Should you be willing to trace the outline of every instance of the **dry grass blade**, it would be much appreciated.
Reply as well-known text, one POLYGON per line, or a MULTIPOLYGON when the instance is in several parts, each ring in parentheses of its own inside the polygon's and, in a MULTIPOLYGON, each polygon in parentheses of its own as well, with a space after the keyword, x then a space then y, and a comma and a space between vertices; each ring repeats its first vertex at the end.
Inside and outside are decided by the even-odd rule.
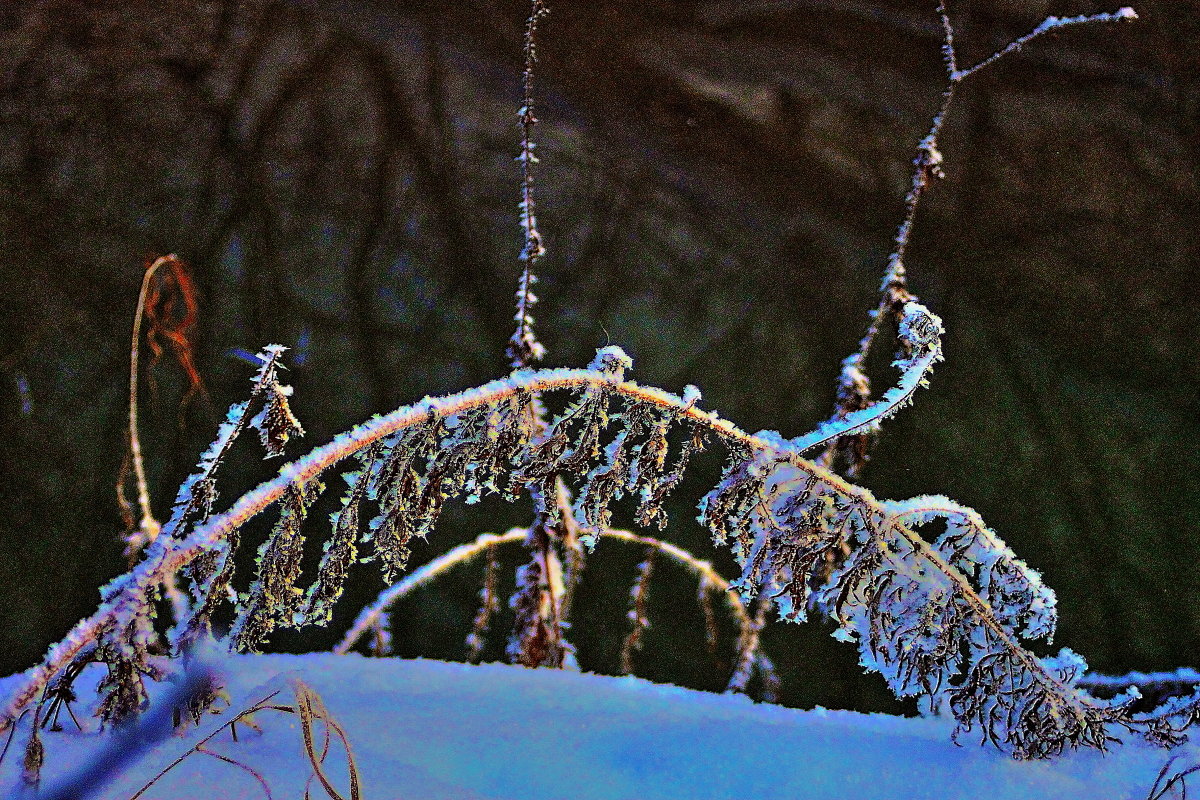
MULTIPOLYGON (((258 712, 268 709, 280 709, 270 703, 281 691, 276 690, 264 696, 249 707, 243 710, 231 719, 225 722, 163 768, 134 794, 127 800, 138 800, 151 788, 168 773, 192 755, 198 752, 210 755, 217 755, 210 751, 204 750, 204 746, 226 728, 232 729, 240 721, 258 712)), ((271 794, 261 776, 255 773, 269 799, 271 794)), ((244 765, 238 763, 235 765, 249 769, 244 765)))
POLYGON ((195 752, 206 755, 243 770, 256 780, 262 789, 264 794, 268 800, 273 800, 273 796, 270 790, 269 785, 263 776, 251 767, 227 756, 205 749, 202 747, 197 747, 195 752))
POLYGON ((360 800, 359 776, 349 741, 343 729, 331 716, 321 700, 320 696, 306 684, 299 680, 293 680, 292 685, 296 700, 296 712, 299 716, 307 755, 314 773, 331 800, 348 800, 337 791, 323 769, 323 765, 328 749, 328 735, 331 730, 338 738, 346 754, 350 786, 350 800, 360 800), (317 754, 313 740, 313 724, 316 720, 323 722, 326 728, 326 741, 321 753, 317 754))
POLYGON ((277 689, 266 694, 215 729, 164 767, 127 800, 137 800, 177 766, 196 753, 213 757, 247 772, 256 780, 266 797, 271 800, 272 794, 265 777, 251 767, 230 757, 207 749, 206 745, 222 731, 228 728, 233 735, 238 723, 249 723, 253 715, 263 711, 273 711, 296 714, 300 720, 306 755, 315 776, 332 800, 359 800, 361 796, 357 767, 345 732, 329 713, 316 691, 298 679, 292 679, 290 683, 295 700, 295 706, 284 705, 273 702, 283 690, 277 689), (324 771, 323 764, 329 750, 330 732, 337 736, 346 752, 350 786, 348 799, 338 792, 324 771), (325 724, 325 739, 319 752, 314 743, 313 728, 317 720, 325 724))
POLYGON ((25 709, 10 727, 5 738, 5 742, 2 748, 0 748, 0 763, 2 763, 8 752, 11 746, 15 736, 19 722, 28 714, 29 710, 25 709))
MULTIPOLYGON (((194 394, 204 392, 202 381, 194 363, 193 332, 196 323, 198 305, 196 289, 183 262, 176 255, 166 255, 155 259, 146 266, 138 297, 131 337, 130 354, 128 451, 123 459, 116 486, 117 501, 126 529, 123 538, 126 543, 125 555, 132 567, 142 550, 158 537, 163 527, 153 514, 139 431, 139 409, 140 347, 144 319, 151 324, 146 338, 152 352, 151 368, 164 352, 161 339, 165 338, 186 376, 188 388, 183 400, 185 406, 194 394), (130 469, 134 474, 137 497, 137 516, 124 491, 130 469)), ((163 587, 177 622, 187 613, 187 601, 176 585, 176 578, 172 574, 164 580, 163 587)))
POLYGON ((1183 800, 1187 799, 1187 789, 1186 778, 1193 773, 1200 771, 1200 763, 1184 770, 1173 773, 1168 777, 1169 772, 1177 757, 1172 757, 1161 768, 1145 800, 1163 800, 1168 797, 1167 792, 1174 791, 1172 796, 1183 800))
POLYGON ((497 587, 499 566, 495 544, 486 548, 487 558, 483 583, 479 594, 480 600, 480 607, 473 621, 472 630, 466 641, 469 652, 468 660, 472 663, 478 663, 482 658, 485 639, 492 617, 499 609, 499 602, 497 596, 497 587))
POLYGON ((192 339, 198 308, 196 289, 182 261, 176 255, 166 255, 155 259, 146 266, 139 294, 132 331, 130 350, 129 409, 129 457, 117 486, 118 502, 128 527, 126 556, 132 561, 140 550, 157 538, 162 526, 153 515, 140 438, 138 421, 139 409, 140 350, 143 322, 147 319, 151 325, 146 337, 153 356, 151 366, 159 360, 164 349, 159 338, 165 338, 187 378, 188 386, 185 402, 204 388, 194 362, 192 339), (140 520, 135 521, 133 509, 125 495, 124 484, 128 467, 134 472, 140 520))

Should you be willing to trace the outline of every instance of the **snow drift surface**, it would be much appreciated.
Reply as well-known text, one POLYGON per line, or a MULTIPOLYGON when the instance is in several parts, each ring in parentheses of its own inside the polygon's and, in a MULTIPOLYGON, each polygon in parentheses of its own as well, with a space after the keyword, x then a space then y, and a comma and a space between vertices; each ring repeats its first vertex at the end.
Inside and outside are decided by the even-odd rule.
MULTIPOLYGON (((280 688, 274 703, 294 703, 287 681, 297 677, 317 692, 350 739, 364 798, 541 800, 787 798, 937 798, 1145 800, 1162 766, 1174 755, 1172 773, 1200 762, 1200 749, 1189 745, 1170 753, 1131 742, 1107 753, 1077 752, 1052 762, 1017 762, 971 741, 960 747, 950 741, 952 722, 822 710, 805 711, 755 704, 742 696, 716 695, 634 679, 512 667, 311 654, 220 657, 210 663, 223 677, 232 701, 230 708, 179 735, 168 735, 148 750, 125 748, 130 760, 108 779, 88 778, 90 797, 128 800, 160 771, 236 713, 280 688)), ((276 798, 302 798, 307 784, 314 798, 327 796, 312 775, 297 716, 263 710, 254 719, 261 733, 239 725, 238 742, 224 729, 205 747, 257 771, 276 798)), ((193 753, 156 781, 142 797, 146 800, 231 800, 267 796, 251 773, 206 753, 193 753)), ((81 717, 86 730, 45 733, 46 761, 40 797, 51 795, 57 783, 114 754, 96 755, 111 737, 81 717)), ((0 771, 0 795, 35 797, 20 780, 21 747, 29 730, 23 723, 0 771)), ((324 763, 337 790, 349 797, 345 755, 335 744, 324 763)), ((77 684, 81 696, 92 689, 93 676, 86 672, 77 684)))

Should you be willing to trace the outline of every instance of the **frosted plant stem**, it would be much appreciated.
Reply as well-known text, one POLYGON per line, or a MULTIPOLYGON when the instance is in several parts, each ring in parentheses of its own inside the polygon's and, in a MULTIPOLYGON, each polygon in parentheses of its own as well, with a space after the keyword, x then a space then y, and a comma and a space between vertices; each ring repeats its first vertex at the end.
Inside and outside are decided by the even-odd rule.
POLYGON ((1012 53, 1019 51, 1026 43, 1045 33, 1065 26, 1138 19, 1133 8, 1124 7, 1113 13, 1103 13, 1065 18, 1049 17, 1029 33, 1015 40, 979 63, 965 70, 958 70, 953 27, 943 0, 937 8, 943 31, 942 55, 947 75, 947 84, 943 91, 940 105, 928 134, 919 144, 910 190, 905 199, 905 214, 894 238, 894 246, 880 289, 883 294, 878 309, 872 313, 867 333, 860 342, 859 349, 851 358, 859 368, 864 363, 873 340, 878 333, 880 322, 889 309, 894 310, 912 295, 907 295, 907 278, 904 263, 918 209, 925 192, 932 182, 930 177, 942 177, 942 155, 938 148, 938 140, 957 88, 965 79, 1012 53))
MULTIPOLYGON (((62 641, 52 647, 44 660, 12 694, 0 713, 0 735, 6 730, 43 687, 87 645, 97 640, 105 630, 125 627, 145 604, 152 588, 222 542, 231 533, 279 500, 290 487, 306 484, 336 464, 381 439, 416 424, 496 403, 522 393, 591 388, 613 392, 631 401, 673 411, 678 418, 693 420, 718 436, 751 452, 772 453, 778 461, 792 463, 806 472, 815 473, 817 469, 776 434, 750 435, 715 413, 697 409, 694 398, 684 398, 656 388, 621 380, 622 374, 606 368, 602 358, 618 348, 602 348, 590 369, 568 369, 522 370, 478 387, 440 398, 429 398, 360 424, 303 457, 281 467, 279 474, 239 498, 231 508, 199 525, 185 538, 160 537, 147 549, 142 563, 104 588, 105 601, 92 616, 80 621, 62 641)), ((862 495, 865 502, 876 503, 865 490, 826 475, 826 482, 851 496, 862 495)))
MULTIPOLYGON (((601 348, 590 369, 525 370, 476 388, 407 406, 356 427, 281 469, 278 476, 241 497, 228 511, 210 518, 185 538, 161 537, 148 549, 141 564, 105 588, 105 601, 94 615, 78 623, 14 691, 0 713, 1 736, 45 686, 86 647, 108 631, 125 629, 145 609, 150 590, 165 578, 215 546, 294 487, 306 485, 331 466, 388 436, 406 428, 507 401, 517 395, 566 389, 611 393, 628 403, 646 405, 701 426, 733 450, 768 470, 787 465, 817 482, 845 508, 854 509, 863 526, 863 535, 878 553, 911 552, 930 574, 939 574, 946 587, 970 613, 974 626, 1047 692, 1079 719, 1113 720, 1107 707, 1076 693, 1068 682, 1019 644, 1016 632, 1008 630, 963 574, 866 489, 851 484, 804 459, 794 443, 771 431, 750 435, 714 413, 696 409, 695 396, 684 397, 623 380, 623 367, 630 363, 617 347, 601 348)), ((840 622, 859 635, 866 646, 870 632, 850 618, 840 622)), ((888 555, 888 562, 902 567, 888 555)))
MULTIPOLYGON (((381 592, 374 602, 363 610, 332 652, 339 655, 347 654, 365 634, 382 625, 384 616, 390 608, 417 588, 427 584, 451 568, 474 558, 495 546, 525 541, 528 535, 527 528, 514 528, 500 535, 485 533, 470 542, 457 546, 412 572, 400 581, 381 592)), ((750 625, 752 620, 739 596, 728 581, 717 573, 710 562, 699 559, 687 551, 666 541, 618 529, 608 529, 600 533, 600 537, 651 547, 707 581, 707 585, 724 594, 740 628, 750 625)))
POLYGON ((524 371, 464 392, 402 408, 359 425, 298 460, 282 467, 278 476, 242 496, 227 512, 214 516, 180 541, 161 536, 147 548, 142 563, 104 589, 106 600, 92 616, 80 621, 64 639, 50 649, 45 659, 12 694, 0 713, 0 735, 5 731, 48 682, 85 647, 96 640, 106 630, 127 625, 139 609, 143 607, 152 588, 225 539, 233 531, 280 499, 289 486, 307 483, 328 468, 382 438, 432 417, 447 416, 512 396, 518 392, 534 392, 590 386, 606 387, 660 406, 688 409, 682 413, 706 420, 727 435, 757 441, 731 423, 695 410, 681 399, 660 390, 619 383, 611 373, 599 370, 550 369, 536 372, 524 371))
MULTIPOLYGON (((141 332, 149 286, 159 268, 166 264, 177 262, 179 257, 171 254, 156 259, 145 271, 139 292, 131 338, 130 356, 129 409, 129 427, 130 459, 135 476, 138 506, 141 515, 137 530, 129 534, 126 552, 131 564, 140 550, 154 542, 160 534, 162 526, 153 514, 147 477, 145 471, 139 432, 139 400, 138 391, 140 372, 139 360, 141 332)), ((175 576, 171 573, 163 582, 163 590, 170 603, 174 620, 179 621, 188 614, 188 601, 178 587, 175 576)), ((118 499, 125 505, 123 488, 118 485, 118 499)))
POLYGON ((952 80, 960 81, 989 66, 1009 54, 1020 51, 1029 41, 1055 29, 1068 26, 1106 22, 1129 21, 1139 19, 1136 11, 1130 7, 1121 7, 1116 12, 1095 14, 1061 18, 1052 16, 1047 18, 1030 32, 1009 43, 1008 45, 977 64, 963 71, 954 71, 951 76, 952 80))
MULTIPOLYGON (((507 352, 513 369, 525 369, 544 357, 545 349, 536 336, 531 310, 538 300, 532 289, 538 279, 535 268, 545 251, 537 224, 534 190, 534 166, 537 162, 534 130, 536 125, 534 81, 538 22, 549 12, 543 0, 532 0, 523 40, 524 67, 522 79, 522 104, 518 113, 521 129, 520 153, 517 158, 521 165, 520 223, 525 244, 519 256, 522 268, 516 293, 516 329, 509 341, 507 352)), ((552 568, 556 559, 552 546, 554 538, 562 538, 564 548, 575 547, 572 534, 578 527, 570 506, 569 493, 561 480, 555 480, 554 501, 564 536, 556 536, 546 523, 551 517, 546 497, 539 491, 533 491, 534 520, 527 532, 527 542, 533 563, 539 564, 540 572, 539 586, 516 590, 546 592, 550 614, 541 614, 544 624, 553 632, 554 646, 560 650, 564 648, 564 622, 569 604, 570 584, 558 584, 550 577, 563 571, 552 568), (564 510, 563 493, 567 496, 564 510)), ((546 428, 544 407, 535 395, 532 406, 539 435, 546 428)), ((521 633, 514 630, 513 640, 520 649, 521 633)), ((546 607, 539 602, 538 609, 546 607)))
POLYGON ((941 320, 918 303, 908 302, 904 307, 903 316, 900 321, 901 339, 913 353, 907 360, 895 362, 903 370, 900 381, 877 401, 854 411, 844 411, 820 425, 812 432, 792 440, 791 445, 799 452, 805 452, 823 444, 833 446, 840 437, 849 436, 873 429, 884 419, 893 415, 901 408, 910 403, 917 389, 928 384, 926 379, 936 364, 943 359, 940 338, 943 331, 941 320))
POLYGON ((944 2, 940 0, 937 9, 943 29, 942 54, 948 77, 948 82, 942 93, 939 109, 934 116, 930 130, 918 145, 910 189, 905 198, 905 212, 893 240, 894 245, 880 289, 882 295, 878 306, 870 315, 871 319, 866 333, 859 344, 858 350, 843 363, 861 370, 882 322, 890 310, 895 313, 907 300, 914 299, 907 291, 907 278, 904 262, 920 202, 933 177, 941 177, 942 156, 938 148, 938 140, 959 82, 952 26, 944 2))
POLYGON ((514 318, 518 325, 509 342, 508 353, 513 369, 522 369, 544 356, 545 349, 537 339, 533 328, 534 320, 530 311, 537 300, 532 288, 537 279, 535 264, 545 252, 537 225, 534 191, 534 166, 537 162, 534 131, 537 121, 534 110, 534 69, 536 62, 536 44, 537 24, 547 11, 543 0, 533 0, 524 36, 523 103, 518 113, 522 132, 521 149, 517 159, 521 164, 521 183, 520 220, 524 238, 524 245, 519 257, 522 264, 522 271, 516 294, 516 312, 514 318))
MULTIPOLYGON (((972 67, 961 71, 958 67, 954 41, 954 30, 944 0, 939 0, 937 10, 943 31, 942 53, 947 79, 940 105, 928 134, 919 142, 910 189, 906 196, 904 215, 893 240, 894 244, 880 287, 881 296, 878 306, 870 312, 870 321, 856 351, 843 361, 838 383, 838 403, 835 419, 866 403, 869 396, 869 383, 865 376, 864 367, 871 348, 884 320, 898 316, 905 303, 917 298, 908 291, 906 268, 904 262, 921 201, 933 178, 944 176, 941 167, 943 159, 938 142, 958 86, 967 78, 1012 53, 1019 51, 1026 43, 1045 33, 1066 26, 1137 19, 1133 8, 1123 7, 1113 13, 1103 13, 1064 18, 1049 17, 1031 31, 972 67)), ((837 440, 832 440, 818 461, 825 467, 832 466, 837 440)))
POLYGON ((455 565, 469 560, 488 549, 501 544, 524 541, 528 533, 526 528, 515 528, 501 535, 486 533, 479 535, 476 539, 453 548, 405 576, 402 580, 385 589, 372 604, 363 609, 343 638, 332 650, 333 654, 343 655, 349 652, 364 634, 382 625, 384 616, 390 607, 417 588, 428 583, 455 565))

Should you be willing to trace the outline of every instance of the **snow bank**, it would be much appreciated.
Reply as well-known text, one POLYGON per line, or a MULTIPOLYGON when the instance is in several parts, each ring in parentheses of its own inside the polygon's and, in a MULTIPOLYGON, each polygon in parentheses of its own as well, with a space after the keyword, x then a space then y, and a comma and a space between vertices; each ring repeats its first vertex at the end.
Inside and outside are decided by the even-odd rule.
MULTIPOLYGON (((194 743, 275 689, 283 689, 275 702, 294 703, 287 681, 296 676, 318 692, 351 741, 365 798, 597 800, 604 798, 714 800, 728 798, 938 798, 1144 800, 1164 763, 1174 754, 1173 772, 1200 762, 1200 748, 1189 745, 1170 753, 1132 742, 1106 753, 1078 752, 1053 762, 1017 763, 972 741, 959 748, 950 742, 950 721, 757 705, 742 696, 716 695, 634 679, 512 667, 311 654, 219 657, 211 665, 226 678, 232 709, 136 755, 105 786, 92 781, 90 797, 126 800, 194 743)), ((326 796, 311 774, 297 716, 264 710, 254 717, 261 733, 240 725, 237 743, 225 729, 212 739, 207 749, 257 770, 277 798, 301 798, 309 782, 313 798, 326 796)), ((192 753, 143 795, 144 800, 229 800, 266 797, 259 783, 246 771, 205 753, 192 753)), ((87 765, 107 739, 75 704, 86 730, 80 734, 63 715, 68 731, 45 734, 46 764, 40 798, 50 796, 55 782, 87 765)), ((21 751, 28 729, 24 723, 0 770, 0 795, 35 797, 19 782, 21 751)), ((325 763, 335 787, 348 796, 344 754, 334 745, 325 763)), ((76 685, 85 700, 99 674, 85 674, 76 685)))

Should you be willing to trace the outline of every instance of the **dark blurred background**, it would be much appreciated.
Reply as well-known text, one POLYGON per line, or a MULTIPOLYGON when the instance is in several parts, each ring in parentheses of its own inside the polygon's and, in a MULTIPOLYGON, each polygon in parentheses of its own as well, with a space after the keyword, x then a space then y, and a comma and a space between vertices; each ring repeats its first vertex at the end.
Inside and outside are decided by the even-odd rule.
MULTIPOLYGON (((198 363, 208 394, 183 407, 184 375, 164 360, 144 384, 142 435, 154 498, 161 517, 230 403, 245 397, 253 369, 230 352, 276 342, 289 345, 295 409, 309 431, 297 454, 376 412, 502 375, 517 271, 517 116, 524 2, 28 0, 10 0, 0 14, 0 674, 26 668, 98 602, 97 587, 124 569, 114 488, 124 452, 130 326, 145 257, 175 251, 189 264, 201 293, 198 363)), ((946 321, 946 361, 915 405, 888 425, 862 481, 885 498, 941 492, 974 507, 1059 592, 1061 642, 1106 672, 1196 665, 1200 631, 1197 312, 1200 25, 1192 2, 1141 0, 1139 22, 1071 28, 1046 36, 963 84, 942 140, 947 173, 922 206, 908 260, 913 290, 946 321)), ((751 431, 769 427, 796 436, 830 413, 837 365, 861 336, 908 187, 916 142, 926 133, 944 81, 934 3, 905 0, 711 0, 704 2, 557 1, 541 29, 539 214, 546 245, 537 318, 551 364, 586 365, 595 347, 618 342, 635 358, 634 378, 672 390, 697 383, 707 404, 751 431)), ((823 628, 773 625, 765 635, 790 703, 889 708, 876 680, 859 677, 852 648, 830 642, 823 628)), ((664 565, 650 595, 652 623, 638 669, 650 677, 719 689, 731 654, 706 655, 694 584, 664 565)), ((609 546, 591 560, 573 631, 586 668, 615 671, 639 552, 609 546)), ((404 605, 395 626, 401 652, 461 659, 483 565, 475 564, 404 605)), ((1090 0, 996 0, 952 3, 961 63, 974 63, 1051 15, 1117 10, 1090 0)), ((417 562, 478 534, 529 521, 529 506, 494 503, 450 510, 417 562)), ((667 536, 731 573, 731 558, 711 549, 693 506, 720 465, 711 458, 683 491, 667 536)), ((331 629, 275 639, 282 648, 327 647, 382 585, 373 567, 360 569, 331 629)), ((224 503, 274 470, 249 447, 228 466, 224 503)), ((487 653, 500 657, 507 623, 499 619, 487 653)), ((323 529, 309 524, 315 553, 323 529)))

